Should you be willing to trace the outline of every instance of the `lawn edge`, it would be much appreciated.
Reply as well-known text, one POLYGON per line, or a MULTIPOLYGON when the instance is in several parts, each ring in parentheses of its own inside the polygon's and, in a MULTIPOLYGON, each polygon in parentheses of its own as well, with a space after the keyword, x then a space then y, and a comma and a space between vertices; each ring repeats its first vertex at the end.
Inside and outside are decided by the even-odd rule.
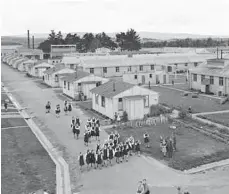
MULTIPOLYGON (((28 125, 33 133, 41 144, 42 146, 47 152, 55 164, 56 166, 56 194, 61 194, 65 193, 66 194, 70 194, 71 192, 69 169, 68 165, 61 155, 60 157, 60 155, 57 151, 46 137, 35 123, 24 110, 18 112, 20 113, 20 114, 25 121, 28 125), (25 119, 25 118, 29 118, 30 119, 25 119)), ((7 94, 7 95, 13 103, 17 108, 17 109, 21 109, 20 105, 11 93, 10 94, 5 86, 3 89, 7 94)))

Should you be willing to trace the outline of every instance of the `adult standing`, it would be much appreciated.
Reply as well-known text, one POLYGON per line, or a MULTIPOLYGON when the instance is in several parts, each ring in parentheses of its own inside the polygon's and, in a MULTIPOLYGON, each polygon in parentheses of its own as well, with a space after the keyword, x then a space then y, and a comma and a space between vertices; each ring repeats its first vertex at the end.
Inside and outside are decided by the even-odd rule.
POLYGON ((71 112, 72 110, 72 103, 70 101, 68 104, 68 112, 71 112))
POLYGON ((4 102, 4 106, 6 113, 8 110, 8 103, 6 99, 4 102))
POLYGON ((143 194, 150 194, 150 192, 148 184, 147 185, 146 179, 143 179, 143 194))
POLYGON ((176 137, 175 133, 172 133, 172 139, 173 145, 173 149, 175 152, 177 148, 176 147, 176 137))

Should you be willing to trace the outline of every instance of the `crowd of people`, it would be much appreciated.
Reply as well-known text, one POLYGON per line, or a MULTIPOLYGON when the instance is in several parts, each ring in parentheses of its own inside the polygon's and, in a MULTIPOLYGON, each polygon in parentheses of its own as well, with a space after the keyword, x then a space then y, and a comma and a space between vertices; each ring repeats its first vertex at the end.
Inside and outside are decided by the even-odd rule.
MULTIPOLYGON (((97 168, 101 169, 103 165, 104 166, 106 167, 113 164, 115 159, 116 164, 117 163, 128 162, 129 155, 130 156, 134 154, 134 153, 139 155, 140 157, 140 150, 141 152, 140 146, 141 144, 139 140, 135 141, 133 137, 132 136, 126 139, 124 142, 120 141, 120 136, 119 134, 116 130, 115 133, 111 132, 108 136, 108 139, 105 140, 103 144, 101 144, 99 139, 94 139, 98 141, 95 149, 89 150, 89 148, 85 154, 81 152, 78 159, 79 161, 80 169, 82 169, 86 164, 88 171, 90 167, 91 168, 97 168)), ((86 147, 91 142, 91 138, 93 138, 92 133, 93 121, 91 125, 90 120, 85 129, 85 133, 84 140, 86 147), (86 142, 85 140, 86 137, 86 142)), ((95 138, 99 137, 99 135, 98 134, 95 138)), ((99 126, 98 122, 97 120, 97 126, 98 126, 99 126)), ((96 131, 95 129, 95 133, 96 135, 96 131)), ((96 121, 96 120, 94 120, 95 123, 96 121)), ((101 130, 97 127, 99 129, 96 130, 101 130)))

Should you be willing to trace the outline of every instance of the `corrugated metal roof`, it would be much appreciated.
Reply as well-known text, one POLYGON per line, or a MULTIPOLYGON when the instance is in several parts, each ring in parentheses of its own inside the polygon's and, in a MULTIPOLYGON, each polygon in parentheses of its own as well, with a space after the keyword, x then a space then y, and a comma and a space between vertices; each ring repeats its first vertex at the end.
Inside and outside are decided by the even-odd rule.
POLYGON ((91 75, 89 73, 82 71, 78 71, 74 73, 72 73, 63 77, 62 80, 70 82, 73 82, 85 77, 91 75))
POLYGON ((97 87, 92 89, 91 92, 109 98, 113 97, 131 88, 135 86, 136 85, 120 81, 115 80, 111 80, 97 87), (115 91, 114 89, 115 87, 115 91))

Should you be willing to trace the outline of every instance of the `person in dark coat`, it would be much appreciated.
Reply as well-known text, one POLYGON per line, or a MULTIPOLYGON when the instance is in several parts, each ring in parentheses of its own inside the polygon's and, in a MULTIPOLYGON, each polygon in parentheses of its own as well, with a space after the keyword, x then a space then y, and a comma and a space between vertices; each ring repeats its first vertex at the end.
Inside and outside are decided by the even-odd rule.
POLYGON ((84 162, 84 157, 82 153, 80 151, 79 160, 80 170, 82 170, 82 166, 83 167, 85 163, 84 162))
POLYGON ((56 112, 55 110, 56 114, 56 117, 59 118, 60 116, 60 112, 61 112, 59 103, 56 107, 56 112))
POLYGON ((149 186, 148 185, 145 178, 144 180, 143 178, 143 185, 144 191, 143 189, 143 194, 150 194, 149 186))
POLYGON ((172 139, 173 147, 173 151, 176 151, 176 137, 175 133, 172 133, 172 139))
POLYGON ((97 168, 100 168, 101 170, 102 160, 102 154, 100 150, 99 149, 96 155, 96 158, 97 168))
POLYGON ((89 169, 91 161, 91 154, 89 150, 87 150, 87 152, 85 156, 87 165, 87 169, 89 169))
POLYGON ((75 128, 76 128, 76 132, 77 140, 79 138, 80 130, 80 126, 78 124, 77 122, 75 128))
POLYGON ((64 111, 66 115, 68 111, 68 102, 66 101, 64 101, 64 111))
POLYGON ((172 158, 173 154, 173 145, 171 137, 168 142, 168 154, 169 158, 172 158))
POLYGON ((70 101, 68 104, 68 112, 71 112, 72 110, 72 105, 70 101))
POLYGON ((87 146, 88 146, 88 142, 89 136, 88 138, 88 133, 87 130, 84 134, 84 145, 87 146))
POLYGON ((51 107, 51 103, 48 101, 46 105, 46 113, 50 113, 51 107))
POLYGON ((106 166, 107 166, 108 154, 108 150, 106 145, 103 149, 103 165, 106 166))
POLYGON ((120 149, 118 145, 115 149, 115 153, 116 163, 119 163, 120 151, 119 152, 120 149))
POLYGON ((110 165, 112 165, 112 161, 114 156, 114 151, 111 145, 108 150, 108 156, 110 165))
POLYGON ((144 137, 144 142, 147 148, 151 147, 149 145, 149 135, 150 134, 146 133, 142 136, 144 137))
POLYGON ((91 168, 93 165, 95 169, 96 168, 95 164, 96 162, 96 158, 95 154, 93 150, 91 150, 90 158, 91 168))
POLYGON ((135 143, 135 147, 136 155, 137 153, 139 157, 140 155, 140 141, 138 139, 135 143))
POLYGON ((96 140, 99 140, 100 133, 100 129, 99 124, 96 124, 95 129, 95 134, 96 140))

